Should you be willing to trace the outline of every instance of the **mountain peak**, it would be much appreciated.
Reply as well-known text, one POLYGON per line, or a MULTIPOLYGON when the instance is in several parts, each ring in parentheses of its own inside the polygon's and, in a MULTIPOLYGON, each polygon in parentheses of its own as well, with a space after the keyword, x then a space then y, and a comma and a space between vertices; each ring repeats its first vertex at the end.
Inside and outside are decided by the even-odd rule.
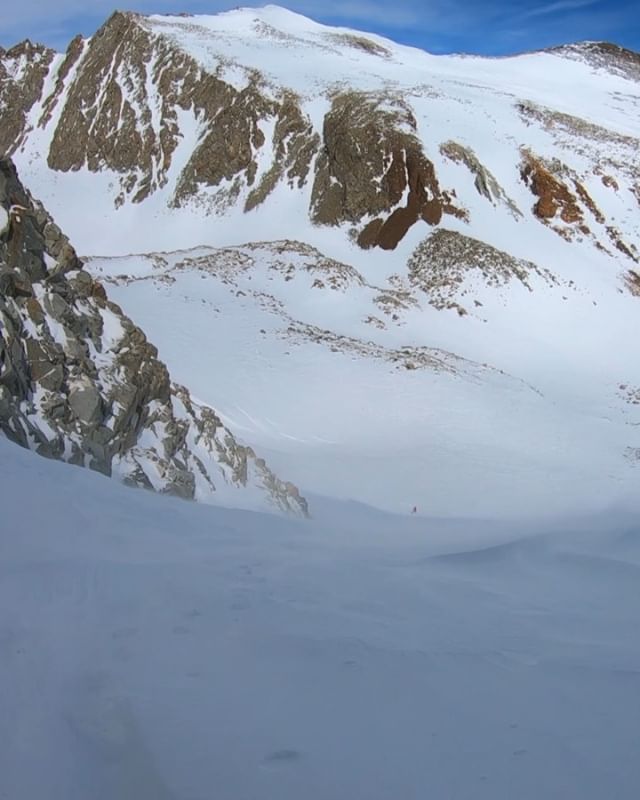
POLYGON ((274 26, 290 30, 305 30, 326 28, 326 26, 302 14, 276 4, 267 4, 259 7, 241 6, 213 14, 177 13, 169 13, 151 16, 170 18, 204 20, 210 19, 223 20, 226 24, 237 25, 242 28, 258 21, 265 22, 274 26))
POLYGON ((30 59, 35 59, 47 54, 53 54, 53 50, 45 45, 35 42, 28 38, 22 41, 17 43, 7 50, 0 49, 0 54, 7 59, 17 59, 21 58, 30 59))

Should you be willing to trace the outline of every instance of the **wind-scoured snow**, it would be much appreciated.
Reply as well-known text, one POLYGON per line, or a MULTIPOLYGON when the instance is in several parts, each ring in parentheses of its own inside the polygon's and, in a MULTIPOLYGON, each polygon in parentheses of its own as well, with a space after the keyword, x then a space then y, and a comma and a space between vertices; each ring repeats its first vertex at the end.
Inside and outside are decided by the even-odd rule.
POLYGON ((304 522, 201 506, 127 489, 97 474, 41 459, 0 439, 1 524, 0 531, 0 684, 3 688, 0 721, 0 794, 6 797, 77 800, 179 800, 216 797, 238 800, 287 800, 365 797, 369 800, 422 800, 425 796, 463 799, 635 800, 640 774, 636 750, 640 732, 640 644, 636 629, 640 596, 640 544, 637 521, 615 516, 532 525, 393 517, 353 504, 315 502, 316 520, 304 522))

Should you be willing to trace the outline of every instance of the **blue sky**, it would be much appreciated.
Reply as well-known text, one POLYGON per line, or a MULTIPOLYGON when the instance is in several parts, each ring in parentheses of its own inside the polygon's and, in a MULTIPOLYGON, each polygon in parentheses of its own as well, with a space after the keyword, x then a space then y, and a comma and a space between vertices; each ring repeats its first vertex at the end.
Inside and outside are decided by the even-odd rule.
MULTIPOLYGON (((487 0, 480 2, 473 0, 290 0, 279 4, 323 22, 348 26, 376 33, 435 52, 466 52, 499 55, 586 39, 612 41, 640 51, 640 0, 487 0)), ((92 34, 114 10, 114 0, 19 0, 11 6, 10 13, 0 12, 0 45, 6 47, 26 37, 63 49, 75 33, 92 34)), ((118 8, 149 13, 188 11, 195 13, 215 13, 238 5, 238 0, 120 0, 118 8)), ((264 5, 249 2, 245 5, 264 5)))

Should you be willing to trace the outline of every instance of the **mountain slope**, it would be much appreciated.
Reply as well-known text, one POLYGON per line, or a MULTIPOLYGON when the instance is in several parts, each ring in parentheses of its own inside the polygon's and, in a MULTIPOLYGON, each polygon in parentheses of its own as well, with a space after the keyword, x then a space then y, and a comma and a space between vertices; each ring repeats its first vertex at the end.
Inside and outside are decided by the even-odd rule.
POLYGON ((426 504, 439 513, 564 510, 619 501, 635 492, 640 441, 637 397, 640 375, 636 343, 640 334, 640 173, 638 168, 640 91, 633 54, 597 42, 503 59, 431 55, 375 36, 325 26, 270 5, 211 16, 149 16, 117 12, 92 38, 74 40, 64 55, 25 45, 1 55, 5 75, 0 88, 5 104, 0 129, 30 188, 45 200, 83 254, 96 256, 86 265, 157 344, 173 375, 220 413, 230 429, 261 445, 275 467, 297 479, 307 491, 353 497, 400 510, 426 504))
MULTIPOLYGON (((294 475, 303 492, 350 498, 404 513, 417 504, 421 512, 444 515, 518 515, 575 511, 633 498, 637 481, 638 411, 633 387, 640 385, 634 339, 625 335, 638 328, 634 299, 615 290, 587 293, 557 282, 498 251, 482 251, 483 267, 466 271, 463 282, 448 260, 449 235, 413 266, 414 281, 397 279, 392 288, 382 289, 350 266, 327 257, 307 245, 291 241, 88 260, 87 269, 109 287, 110 294, 152 334, 177 379, 213 403, 229 427, 261 448, 279 473, 294 475), (437 281, 426 271, 441 263, 437 281), (607 332, 598 328, 606 306, 607 332), (531 324, 521 325, 526 313, 531 324)), ((472 258, 480 243, 463 239, 461 257, 472 258)))
MULTIPOLYGON (((477 201, 462 171, 491 173, 507 198, 520 194, 521 227, 557 219, 562 235, 588 235, 564 224, 579 223, 608 251, 620 241, 632 262, 638 243, 637 225, 616 233, 615 217, 638 209, 634 193, 640 180, 632 154, 637 147, 637 82, 619 74, 619 55, 610 56, 611 70, 602 51, 594 74, 592 51, 577 48, 496 60, 434 56, 381 39, 320 25, 272 5, 206 17, 148 17, 117 12, 90 40, 74 40, 65 56, 26 44, 3 54, 1 140, 34 184, 54 195, 69 217, 81 210, 63 190, 89 185, 82 179, 94 173, 101 211, 127 227, 161 216, 175 221, 173 246, 201 244, 205 229, 178 232, 189 216, 249 211, 258 227, 287 199, 306 206, 306 218, 319 225, 354 229, 364 246, 395 247, 415 225, 425 235, 430 225, 458 219, 474 226, 477 201), (577 208, 569 222, 546 202, 546 212, 530 212, 548 173, 577 208), (450 169, 451 154, 440 148, 448 141, 471 154, 457 171, 450 169), (606 153, 596 142, 608 139, 606 153)), ((209 221, 209 237, 227 233, 229 226, 214 218, 209 221)), ((139 230, 134 249, 153 249, 145 232, 139 230)), ((277 238, 291 237, 300 215, 277 238)))
POLYGON ((196 499, 239 504, 270 504, 284 510, 306 513, 306 504, 292 485, 281 482, 249 448, 239 445, 211 408, 195 403, 185 387, 172 383, 165 365, 157 359, 157 350, 116 304, 109 301, 102 285, 91 278, 64 235, 44 209, 23 188, 10 161, 0 160, 0 428, 10 439, 43 455, 116 475, 129 484, 196 499))

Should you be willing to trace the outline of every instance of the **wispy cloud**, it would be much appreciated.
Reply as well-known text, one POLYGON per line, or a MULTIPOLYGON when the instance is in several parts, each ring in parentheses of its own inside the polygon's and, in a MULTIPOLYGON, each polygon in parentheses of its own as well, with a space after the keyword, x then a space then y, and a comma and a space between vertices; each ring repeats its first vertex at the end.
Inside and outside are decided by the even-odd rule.
POLYGON ((538 17, 547 16, 570 12, 578 11, 595 6, 600 4, 600 0, 556 0, 558 1, 549 3, 526 10, 519 15, 519 19, 532 19, 538 17))

